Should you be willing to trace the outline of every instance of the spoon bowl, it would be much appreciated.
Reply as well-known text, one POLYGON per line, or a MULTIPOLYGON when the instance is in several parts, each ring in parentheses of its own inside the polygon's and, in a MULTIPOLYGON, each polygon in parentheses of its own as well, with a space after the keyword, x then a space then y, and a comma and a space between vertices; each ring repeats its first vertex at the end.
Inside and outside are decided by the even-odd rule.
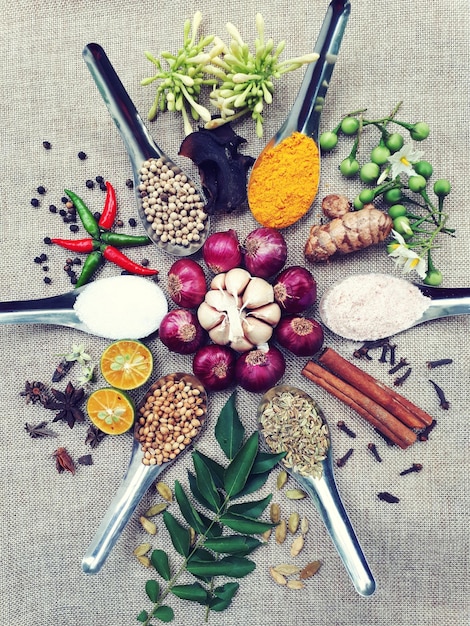
MULTIPOLYGON (((111 551, 135 510, 152 483, 193 444, 196 438, 200 436, 201 429, 198 434, 185 449, 185 450, 174 459, 159 465, 145 465, 143 461, 144 455, 141 445, 136 436, 138 424, 136 423, 130 460, 127 470, 115 495, 82 560, 82 570, 87 574, 97 573, 102 567, 111 551)), ((151 385, 140 404, 136 412, 138 414, 140 407, 144 406, 148 398, 159 388, 171 381, 189 383, 194 388, 199 390, 203 399, 201 406, 205 415, 199 418, 202 423, 207 413, 207 394, 201 382, 195 376, 185 373, 176 373, 164 376, 151 385)))
MULTIPOLYGON (((321 467, 321 474, 308 474, 301 473, 282 460, 280 464, 299 484, 312 499, 320 515, 357 592, 363 596, 369 596, 373 594, 376 586, 375 581, 353 528, 338 491, 333 471, 331 440, 329 444, 325 458, 317 462, 321 467)), ((258 405, 257 416, 261 433, 264 437, 262 420, 266 410, 274 398, 284 393, 288 393, 302 398, 310 402, 324 424, 326 423, 323 413, 311 397, 301 389, 288 385, 278 385, 266 392, 258 405)), ((295 428, 295 415, 291 419, 292 428, 295 428)), ((271 452, 281 452, 279 448, 271 452)))
MULTIPOLYGON (((155 142, 149 133, 110 61, 102 47, 95 43, 90 43, 83 49, 83 58, 94 80, 112 118, 118 129, 127 151, 132 166, 138 214, 149 237, 157 246, 174 256, 183 257, 192 255, 200 249, 208 235, 209 229, 209 216, 203 221, 204 229, 199 232, 199 240, 191 242, 188 246, 163 242, 152 227, 152 223, 148 221, 143 206, 143 197, 139 187, 141 183, 141 171, 145 162, 159 160, 171 170, 175 176, 179 174, 184 174, 179 166, 174 163, 155 142)), ((187 178, 192 188, 197 189, 196 185, 187 178)), ((198 191, 199 197, 203 199, 202 193, 198 191)))

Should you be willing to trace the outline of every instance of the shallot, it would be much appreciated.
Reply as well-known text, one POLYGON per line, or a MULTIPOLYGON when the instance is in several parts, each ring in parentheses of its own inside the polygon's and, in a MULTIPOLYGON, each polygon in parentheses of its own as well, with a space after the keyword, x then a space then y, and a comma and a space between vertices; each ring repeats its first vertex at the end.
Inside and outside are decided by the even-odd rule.
POLYGON ((312 319, 295 315, 282 317, 275 330, 275 339, 280 345, 297 356, 311 356, 318 352, 323 345, 324 337, 323 329, 319 323, 312 319))
POLYGON ((301 266, 292 266, 283 270, 277 277, 274 283, 274 294, 275 300, 281 307, 283 313, 292 314, 300 313, 304 311, 313 304, 316 298, 316 282, 311 273, 306 269, 301 266))
POLYGON ((207 335, 199 323, 195 313, 186 309, 177 309, 171 311, 166 314, 161 323, 159 329, 159 335, 162 342, 169 350, 181 354, 189 354, 193 353, 204 344, 207 335))
POLYGON ((196 353, 193 360, 193 370, 194 374, 208 391, 218 391, 223 390, 230 386, 235 380, 235 372, 236 354, 230 347, 212 344, 201 347, 196 353))
POLYGON ((273 346, 268 346, 267 350, 259 348, 245 352, 237 359, 235 370, 236 379, 239 385, 248 391, 259 393, 264 392, 277 383, 285 373, 286 363, 283 355, 279 349, 273 346))
POLYGON ((183 258, 176 261, 171 267, 168 273, 168 287, 169 295, 176 304, 184 308, 193 308, 199 306, 204 299, 207 290, 204 272, 199 264, 195 261, 190 259, 183 258))
POLYGON ((263 278, 268 278, 274 275, 284 267, 287 257, 287 244, 282 234, 276 229, 269 227, 260 227, 249 233, 244 242, 242 253, 245 266, 251 275, 263 278))
POLYGON ((203 246, 202 251, 204 260, 209 269, 216 274, 227 271, 239 266, 242 260, 242 254, 236 230, 230 229, 227 231, 214 233, 209 236, 203 246))

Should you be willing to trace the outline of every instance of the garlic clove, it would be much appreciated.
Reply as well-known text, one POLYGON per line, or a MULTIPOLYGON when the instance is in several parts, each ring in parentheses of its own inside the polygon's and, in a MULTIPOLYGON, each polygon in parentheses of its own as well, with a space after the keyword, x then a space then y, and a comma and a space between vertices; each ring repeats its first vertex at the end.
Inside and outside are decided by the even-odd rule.
POLYGON ((272 285, 263 279, 254 276, 249 282, 243 294, 243 304, 245 308, 252 309, 256 309, 267 304, 274 302, 274 291, 272 285))
POLYGON ((279 323, 281 316, 281 309, 277 303, 273 302, 253 310, 249 313, 250 317, 254 317, 263 321, 271 325, 271 326, 275 326, 279 323))
POLYGON ((216 290, 211 290, 206 293, 205 300, 206 303, 218 311, 227 311, 228 307, 233 306, 233 299, 226 291, 215 289, 216 290))
POLYGON ((243 328, 246 339, 256 346, 267 342, 271 338, 273 331, 272 326, 254 317, 249 316, 243 320, 243 328))
POLYGON ((221 323, 225 316, 223 312, 219 311, 205 302, 203 302, 198 308, 197 312, 197 316, 198 320, 201 325, 205 330, 209 330, 221 323))
POLYGON ((228 345, 230 342, 230 325, 226 321, 222 321, 220 324, 210 329, 208 333, 210 338, 215 344, 220 345, 228 345))
POLYGON ((210 284, 210 288, 213 289, 220 289, 225 290, 225 281, 226 273, 220 273, 216 275, 215 275, 210 284))
POLYGON ((250 343, 246 337, 239 337, 233 340, 230 344, 231 348, 238 352, 246 352, 254 348, 256 344, 250 343))
POLYGON ((226 272, 225 281, 225 288, 227 292, 233 296, 238 296, 243 293, 252 278, 250 274, 247 270, 240 268, 235 268, 226 272))

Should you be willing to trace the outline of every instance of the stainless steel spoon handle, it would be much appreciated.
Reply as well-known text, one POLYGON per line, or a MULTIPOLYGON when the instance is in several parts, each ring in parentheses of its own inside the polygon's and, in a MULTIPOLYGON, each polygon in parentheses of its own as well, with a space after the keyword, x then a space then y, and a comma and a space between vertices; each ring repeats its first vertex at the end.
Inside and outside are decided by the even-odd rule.
POLYGON ((76 290, 78 291, 56 296, 32 300, 0 302, 0 324, 49 324, 69 326, 80 328, 82 325, 77 315, 73 309, 73 305, 80 290, 76 290))
POLYGON ((363 596, 370 596, 375 592, 376 584, 363 552, 338 492, 330 463, 324 462, 324 474, 319 480, 311 477, 303 477, 296 474, 295 478, 309 494, 313 500, 349 575, 357 592, 363 596))
POLYGON ((129 466, 114 497, 109 506, 106 514, 96 532, 82 561, 82 570, 87 574, 94 574, 100 570, 131 516, 152 483, 166 466, 147 466, 142 463, 142 455, 139 451, 141 445, 135 441, 131 459, 129 466))

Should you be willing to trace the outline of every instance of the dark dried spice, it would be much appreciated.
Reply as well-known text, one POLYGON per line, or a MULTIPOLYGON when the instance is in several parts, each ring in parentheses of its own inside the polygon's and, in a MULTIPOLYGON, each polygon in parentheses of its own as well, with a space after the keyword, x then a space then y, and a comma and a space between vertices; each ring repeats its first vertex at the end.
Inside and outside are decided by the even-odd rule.
POLYGON ((77 459, 77 463, 81 465, 89 466, 93 464, 93 460, 91 454, 87 454, 82 456, 77 459))
POLYGON ((404 367, 410 364, 408 362, 405 358, 400 358, 399 362, 387 372, 390 374, 393 374, 397 372, 404 367))
POLYGON ((106 437, 106 433, 101 431, 93 425, 90 425, 87 432, 85 443, 86 444, 90 445, 92 449, 96 448, 102 440, 106 437))
POLYGON ((394 380, 394 386, 401 386, 407 379, 410 376, 412 369, 413 368, 409 367, 408 368, 403 375, 399 377, 394 380))
POLYGON ((353 448, 350 448, 344 455, 344 456, 338 459, 337 462, 337 466, 339 467, 343 467, 346 463, 353 453, 353 448))
POLYGON ((64 392, 54 389, 50 389, 53 397, 45 406, 45 408, 57 411, 57 413, 52 422, 54 422, 62 420, 67 422, 70 428, 73 428, 75 422, 83 422, 85 419, 83 412, 80 410, 79 405, 82 401, 84 397, 84 389, 82 388, 75 389, 72 383, 69 382, 64 392))
POLYGON ((50 400, 49 390, 45 384, 41 382, 37 381, 31 381, 33 382, 26 381, 24 391, 20 392, 20 396, 25 397, 27 404, 31 403, 35 404, 39 402, 45 406, 50 400))
POLYGON ((57 472, 61 473, 67 471, 75 475, 75 466, 72 459, 64 447, 59 447, 52 456, 55 458, 57 472))
POLYGON ((421 471, 423 467, 422 464, 418 463, 413 463, 412 466, 406 469, 399 473, 400 476, 405 476, 405 475, 421 471))
POLYGON ((399 502, 399 498, 387 492, 381 492, 377 494, 379 499, 388 503, 397 503, 399 502))
POLYGON ((52 378, 52 382, 58 382, 62 380, 67 374, 70 370, 74 363, 74 360, 68 360, 64 358, 59 363, 54 371, 52 378))
POLYGON ((368 450, 371 452, 374 457, 378 462, 382 462, 382 458, 381 458, 376 446, 374 443, 369 443, 367 446, 368 450))
POLYGON ((28 423, 25 424, 25 429, 32 439, 38 438, 53 437, 57 437, 57 434, 53 431, 45 427, 49 422, 43 421, 36 425, 32 425, 28 423))
POLYGON ((354 438, 356 437, 356 433, 351 430, 345 423, 342 419, 337 422, 337 427, 343 432, 349 436, 349 437, 354 438))
POLYGON ((427 361, 426 364, 429 370, 430 369, 434 369, 434 368, 446 365, 453 363, 453 359, 449 358, 438 359, 440 360, 431 361, 427 361))
POLYGON ((445 394, 442 388, 436 383, 433 380, 429 379, 429 381, 433 386, 437 394, 439 399, 440 407, 445 410, 449 409, 450 405, 449 401, 446 399, 445 394))
POLYGON ((433 420, 430 425, 429 425, 420 432, 418 436, 419 441, 427 441, 431 432, 435 427, 437 425, 437 421, 433 420))

